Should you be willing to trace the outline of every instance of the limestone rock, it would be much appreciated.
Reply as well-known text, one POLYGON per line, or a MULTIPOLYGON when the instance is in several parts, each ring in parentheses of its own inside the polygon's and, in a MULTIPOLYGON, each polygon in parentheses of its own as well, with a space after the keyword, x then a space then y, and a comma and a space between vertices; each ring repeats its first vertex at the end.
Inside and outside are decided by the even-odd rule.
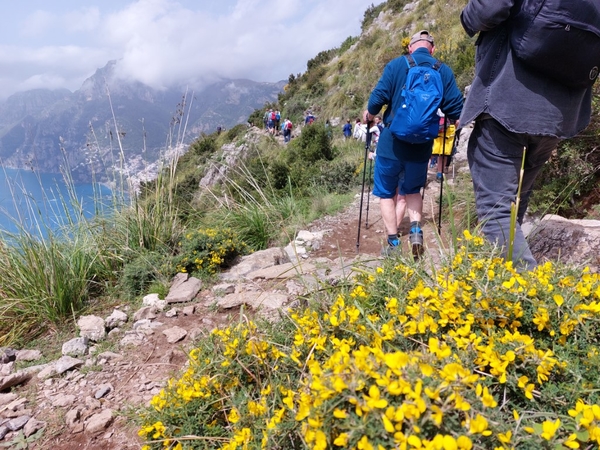
POLYGON ((108 427, 113 421, 113 411, 109 409, 106 409, 101 412, 92 416, 86 421, 85 426, 85 430, 91 433, 102 431, 108 427))
POLYGON ((16 360, 16 352, 14 349, 8 348, 0 348, 0 364, 5 364, 16 360))
POLYGON ((171 344, 175 343, 183 339, 184 339, 188 332, 184 329, 176 326, 174 327, 173 327, 163 331, 163 333, 167 338, 167 342, 171 344))
POLYGON ((6 423, 6 425, 10 431, 17 431, 22 429, 30 419, 31 417, 27 415, 24 415, 11 420, 6 423))
POLYGON ((249 255, 243 256, 238 263, 226 272, 221 274, 220 277, 224 280, 236 280, 243 279, 245 275, 253 271, 289 262, 289 258, 281 248, 270 248, 265 250, 259 251, 249 255))
POLYGON ((29 362, 39 360, 42 356, 42 355, 41 351, 37 350, 19 350, 16 354, 16 361, 25 361, 29 362))
POLYGON ((0 393, 14 386, 16 386, 27 381, 32 378, 32 374, 26 373, 19 371, 19 372, 12 374, 6 376, 0 377, 0 393))
POLYGON ((105 324, 104 319, 93 315, 87 316, 81 316, 77 322, 77 325, 80 331, 80 336, 89 338, 91 341, 98 342, 103 340, 106 336, 105 324))
POLYGON ((147 340, 145 334, 139 331, 130 331, 125 333, 125 336, 121 339, 120 344, 123 346, 131 345, 136 347, 143 344, 147 340))
POLYGON ((158 295, 159 294, 148 294, 150 295, 146 295, 143 299, 143 306, 154 306, 158 311, 162 311, 165 307, 167 303, 165 300, 161 300, 158 295))
POLYGON ((64 356, 57 360, 55 364, 55 369, 57 374, 61 374, 68 371, 81 366, 85 363, 81 360, 68 356, 64 356))
POLYGON ((117 327, 123 326, 128 320, 127 314, 119 310, 115 309, 105 320, 105 325, 107 329, 111 330, 117 327))
POLYGON ((45 422, 34 419, 36 418, 31 418, 25 425, 23 428, 23 433, 26 438, 34 434, 38 431, 43 428, 45 428, 46 424, 45 422))
POLYGON ((315 266, 309 263, 297 264, 287 263, 254 271, 247 274, 247 279, 253 280, 261 278, 266 279, 288 279, 296 277, 300 275, 310 273, 315 270, 315 266))
POLYGON ((99 386, 94 395, 95 400, 96 399, 100 399, 104 397, 109 393, 114 390, 113 386, 111 384, 107 383, 99 386))
POLYGON ((4 406, 9 404, 18 398, 18 395, 13 393, 0 393, 0 407, 4 406))
POLYGON ((569 220, 556 215, 547 215, 540 222, 537 228, 532 231, 528 238, 530 248, 535 258, 540 262, 547 260, 559 260, 565 263, 580 265, 588 265, 595 270, 600 270, 600 220, 569 220))
POLYGON ((183 282, 177 281, 173 283, 165 300, 168 304, 173 303, 188 302, 195 298, 202 286, 202 281, 194 277, 190 277, 183 282))
POLYGON ((89 339, 84 336, 72 339, 66 342, 62 346, 62 355, 77 357, 86 355, 88 352, 89 339))
POLYGON ((145 306, 147 307, 143 307, 136 312, 133 317, 134 322, 137 322, 141 320, 152 320, 156 318, 157 316, 157 310, 155 306, 145 306))
POLYGON ((73 395, 58 394, 60 395, 58 395, 52 399, 52 406, 62 408, 73 405, 75 403, 76 397, 73 395))

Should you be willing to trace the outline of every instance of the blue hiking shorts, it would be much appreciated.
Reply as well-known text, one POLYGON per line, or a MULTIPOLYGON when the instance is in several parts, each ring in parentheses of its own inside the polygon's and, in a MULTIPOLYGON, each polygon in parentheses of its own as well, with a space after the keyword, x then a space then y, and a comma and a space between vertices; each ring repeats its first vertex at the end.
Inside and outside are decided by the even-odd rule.
POLYGON ((428 160, 422 162, 400 161, 386 158, 377 155, 374 173, 374 182, 373 195, 385 199, 394 197, 398 193, 402 195, 420 193, 421 188, 425 186, 427 178, 428 160))

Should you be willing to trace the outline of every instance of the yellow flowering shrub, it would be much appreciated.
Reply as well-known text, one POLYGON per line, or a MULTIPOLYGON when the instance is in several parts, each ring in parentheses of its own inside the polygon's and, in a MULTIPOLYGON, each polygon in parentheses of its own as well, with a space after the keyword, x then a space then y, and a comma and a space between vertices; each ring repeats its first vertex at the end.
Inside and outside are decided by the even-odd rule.
POLYGON ((483 449, 586 449, 600 446, 600 408, 599 393, 600 277, 586 269, 576 273, 569 268, 546 263, 531 272, 518 273, 511 265, 481 249, 482 241, 466 232, 462 246, 443 267, 432 274, 419 265, 388 262, 357 280, 355 285, 338 291, 327 305, 315 305, 303 311, 289 311, 289 317, 274 325, 246 321, 215 331, 191 353, 188 368, 179 379, 173 379, 152 401, 152 407, 142 413, 139 433, 148 449, 174 448, 247 449, 352 449, 369 450, 398 449, 458 450, 483 449))
POLYGON ((188 231, 183 237, 179 243, 179 253, 177 261, 177 270, 181 272, 214 274, 219 270, 230 266, 237 256, 245 253, 247 249, 246 245, 239 239, 231 229, 217 229, 207 228, 188 231))

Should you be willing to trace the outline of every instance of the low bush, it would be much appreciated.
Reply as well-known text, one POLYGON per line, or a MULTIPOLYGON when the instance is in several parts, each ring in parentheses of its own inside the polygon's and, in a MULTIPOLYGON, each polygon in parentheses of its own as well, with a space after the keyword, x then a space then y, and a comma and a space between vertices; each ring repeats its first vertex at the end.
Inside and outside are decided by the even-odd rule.
POLYGON ((301 135, 288 144, 287 162, 290 164, 301 163, 308 166, 316 162, 324 160, 329 161, 335 159, 335 152, 329 131, 324 124, 316 123, 309 126, 304 126, 301 135))
POLYGON ((600 369, 598 341, 600 310, 600 276, 585 270, 579 273, 547 262, 531 272, 519 273, 508 263, 481 249, 484 241, 465 232, 461 248, 432 275, 416 264, 395 260, 361 276, 350 290, 341 289, 326 305, 318 303, 303 311, 293 311, 277 325, 257 324, 246 320, 215 332, 191 352, 187 371, 158 394, 143 415, 139 434, 148 441, 144 448, 295 449, 357 448, 362 449, 545 449, 596 448, 600 443, 600 411, 597 374, 600 369))
POLYGON ((323 165, 321 169, 320 179, 318 180, 318 184, 324 188, 326 192, 333 193, 344 194, 356 186, 356 166, 352 162, 339 160, 336 160, 323 165))
POLYGON ((169 257, 163 253, 157 252, 141 252, 136 255, 134 259, 124 265, 120 282, 121 292, 131 298, 147 293, 151 286, 165 285, 175 273, 169 257))
POLYGON ((228 141, 234 141, 241 136, 244 136, 248 129, 247 124, 238 124, 226 131, 226 137, 228 141))
POLYGON ((222 268, 227 268, 232 264, 236 257, 245 253, 246 249, 246 245, 238 239, 235 233, 230 229, 208 229, 199 229, 190 231, 185 234, 179 244, 179 254, 176 260, 176 266, 178 271, 190 273, 192 274, 197 273, 210 275, 215 273, 222 268))

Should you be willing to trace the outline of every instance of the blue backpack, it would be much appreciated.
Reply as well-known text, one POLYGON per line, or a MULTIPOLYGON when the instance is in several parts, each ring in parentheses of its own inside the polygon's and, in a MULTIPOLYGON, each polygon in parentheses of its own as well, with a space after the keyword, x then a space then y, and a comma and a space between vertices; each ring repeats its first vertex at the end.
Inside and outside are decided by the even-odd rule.
POLYGON ((516 2, 510 20, 510 40, 513 53, 527 66, 570 87, 581 89, 590 87, 598 77, 600 64, 600 0, 521 0, 516 2))
POLYGON ((390 131, 395 138, 409 143, 418 144, 429 142, 437 137, 439 117, 437 111, 442 101, 444 88, 439 70, 442 64, 439 60, 432 65, 417 65, 412 55, 406 55, 405 59, 409 68, 407 74, 405 84, 402 91, 403 102, 394 112, 394 116, 390 125, 390 131))

